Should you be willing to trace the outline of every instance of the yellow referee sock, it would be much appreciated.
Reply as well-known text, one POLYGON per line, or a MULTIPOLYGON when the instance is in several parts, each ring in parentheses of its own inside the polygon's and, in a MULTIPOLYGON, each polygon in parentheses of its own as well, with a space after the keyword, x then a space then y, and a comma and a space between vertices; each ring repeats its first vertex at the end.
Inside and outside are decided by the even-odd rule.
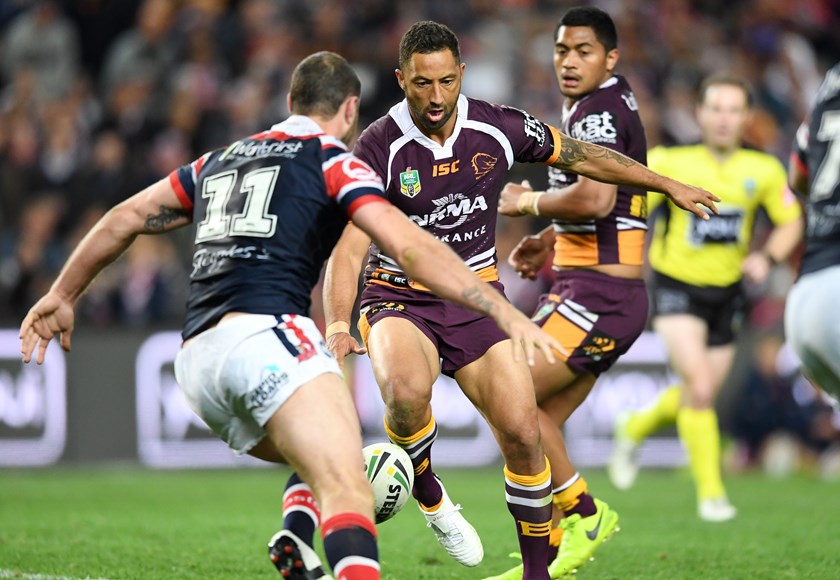
POLYGON ((697 410, 689 407, 684 407, 679 409, 677 417, 677 426, 679 435, 687 452, 692 474, 697 487, 698 500, 720 497, 726 494, 721 478, 720 449, 720 436, 717 416, 714 409, 697 410))
POLYGON ((662 392, 653 406, 632 414, 626 426, 626 432, 634 442, 639 443, 662 427, 673 424, 676 420, 681 398, 681 387, 677 385, 669 387, 662 392))

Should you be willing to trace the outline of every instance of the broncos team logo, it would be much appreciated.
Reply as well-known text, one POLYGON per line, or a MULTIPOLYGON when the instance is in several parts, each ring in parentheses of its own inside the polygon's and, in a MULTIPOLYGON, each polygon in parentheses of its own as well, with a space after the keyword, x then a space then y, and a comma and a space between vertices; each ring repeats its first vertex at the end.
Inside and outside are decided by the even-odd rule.
POLYGON ((472 166, 476 174, 476 181, 494 169, 497 162, 497 158, 485 153, 477 153, 472 159, 472 166))
POLYGON ((600 361, 606 354, 614 350, 616 346, 616 342, 614 338, 601 335, 594 335, 581 346, 582 350, 591 358, 596 361, 600 361))

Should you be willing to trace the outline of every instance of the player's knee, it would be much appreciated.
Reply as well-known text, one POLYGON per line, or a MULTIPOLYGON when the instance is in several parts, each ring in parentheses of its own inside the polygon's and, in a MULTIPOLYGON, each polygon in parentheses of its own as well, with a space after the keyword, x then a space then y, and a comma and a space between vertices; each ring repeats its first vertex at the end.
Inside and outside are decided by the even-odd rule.
POLYGON ((387 380, 382 386, 382 393, 384 402, 387 408, 389 427, 396 430, 400 431, 404 428, 411 428, 418 418, 424 415, 430 403, 431 397, 431 388, 425 388, 401 379, 387 380))
POLYGON ((499 442, 504 456, 513 455, 519 457, 525 457, 533 455, 542 455, 535 451, 540 445, 540 433, 538 421, 534 420, 532 421, 508 421, 505 426, 496 427, 500 440, 499 442))

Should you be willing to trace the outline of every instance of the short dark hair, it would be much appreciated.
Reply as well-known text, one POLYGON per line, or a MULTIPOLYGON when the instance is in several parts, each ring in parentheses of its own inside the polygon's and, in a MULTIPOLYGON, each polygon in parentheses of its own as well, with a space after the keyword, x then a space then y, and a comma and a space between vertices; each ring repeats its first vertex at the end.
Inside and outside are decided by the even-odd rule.
POLYGON ((734 75, 723 73, 718 73, 705 77, 700 84, 698 95, 699 103, 704 104, 708 89, 713 86, 721 86, 719 85, 733 86, 741 89, 745 95, 747 107, 750 108, 753 106, 753 94, 749 83, 744 79, 734 75))
POLYGON ((348 96, 359 96, 361 92, 361 83, 358 76, 346 59, 334 52, 322 51, 308 56, 297 65, 292 74, 290 89, 291 109, 293 114, 314 115, 331 119, 348 96))
POLYGON ((564 26, 575 27, 590 27, 598 40, 604 47, 607 53, 617 48, 618 37, 615 25, 610 15, 604 11, 596 7, 574 7, 567 11, 560 19, 555 30, 554 38, 557 39, 560 28, 564 26))
POLYGON ((399 65, 402 70, 411 59, 414 54, 427 54, 447 49, 451 51, 456 60, 460 65, 460 52, 458 39, 454 32, 447 26, 433 21, 423 21, 414 23, 402 37, 399 48, 399 65))

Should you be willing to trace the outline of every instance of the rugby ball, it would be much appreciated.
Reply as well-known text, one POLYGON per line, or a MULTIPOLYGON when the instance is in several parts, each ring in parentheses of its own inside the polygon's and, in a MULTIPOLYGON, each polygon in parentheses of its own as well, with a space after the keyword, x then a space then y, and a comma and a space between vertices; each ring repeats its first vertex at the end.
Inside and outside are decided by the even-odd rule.
POLYGON ((374 492, 375 504, 375 518, 377 524, 387 521, 399 512, 406 503, 411 495, 414 477, 414 470, 408 454, 401 448, 389 442, 383 442, 366 446, 363 450, 366 475, 374 492))

